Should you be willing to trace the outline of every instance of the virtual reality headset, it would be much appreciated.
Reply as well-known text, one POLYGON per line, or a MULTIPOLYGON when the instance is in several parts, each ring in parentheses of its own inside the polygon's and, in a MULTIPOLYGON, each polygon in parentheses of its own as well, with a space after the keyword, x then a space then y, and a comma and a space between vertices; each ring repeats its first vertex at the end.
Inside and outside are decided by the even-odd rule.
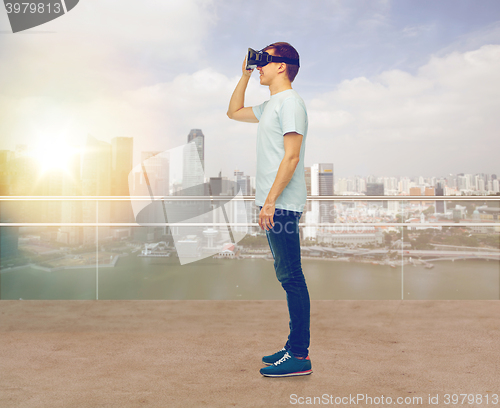
POLYGON ((299 59, 292 59, 283 57, 273 56, 262 50, 258 51, 248 48, 246 67, 247 70, 254 69, 257 67, 261 67, 266 65, 272 62, 282 62, 288 64, 300 66, 299 63, 299 59))

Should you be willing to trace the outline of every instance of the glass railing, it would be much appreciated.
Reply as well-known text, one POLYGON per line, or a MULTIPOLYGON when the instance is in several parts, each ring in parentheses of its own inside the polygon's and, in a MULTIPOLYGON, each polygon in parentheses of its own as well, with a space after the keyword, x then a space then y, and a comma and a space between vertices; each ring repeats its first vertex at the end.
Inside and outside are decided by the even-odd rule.
MULTIPOLYGON (((0 299, 129 299, 133 300, 172 299, 284 299, 284 292, 275 276, 273 260, 265 234, 258 225, 259 210, 252 196, 183 197, 171 196, 152 201, 150 197, 19 197, 0 197, 0 299)), ((500 299, 500 196, 309 196, 300 223, 302 265, 312 299, 410 299, 415 300, 500 299)))

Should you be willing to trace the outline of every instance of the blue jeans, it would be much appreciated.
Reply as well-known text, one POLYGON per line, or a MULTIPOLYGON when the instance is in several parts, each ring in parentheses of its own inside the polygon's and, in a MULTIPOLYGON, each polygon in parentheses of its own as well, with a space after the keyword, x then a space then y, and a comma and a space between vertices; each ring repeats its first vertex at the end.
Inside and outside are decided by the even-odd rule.
POLYGON ((299 226, 299 220, 302 213, 277 208, 273 217, 274 223, 273 229, 265 231, 274 260, 274 265, 277 278, 286 292, 290 321, 289 320, 290 333, 285 347, 291 351, 295 357, 308 357, 308 349, 310 342, 310 301, 308 289, 306 284, 301 265, 299 226))

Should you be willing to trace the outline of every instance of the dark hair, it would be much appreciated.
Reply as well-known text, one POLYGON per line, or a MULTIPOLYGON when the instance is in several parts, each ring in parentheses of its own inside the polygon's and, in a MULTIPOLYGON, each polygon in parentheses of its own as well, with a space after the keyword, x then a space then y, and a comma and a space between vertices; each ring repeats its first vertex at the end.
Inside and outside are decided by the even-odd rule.
MULTIPOLYGON (((267 51, 271 49, 274 51, 274 55, 281 57, 293 59, 299 59, 299 55, 295 48, 288 43, 284 42, 277 42, 267 46, 263 51, 267 51)), ((292 83, 295 78, 299 70, 299 65, 286 64, 286 73, 288 78, 292 83)))

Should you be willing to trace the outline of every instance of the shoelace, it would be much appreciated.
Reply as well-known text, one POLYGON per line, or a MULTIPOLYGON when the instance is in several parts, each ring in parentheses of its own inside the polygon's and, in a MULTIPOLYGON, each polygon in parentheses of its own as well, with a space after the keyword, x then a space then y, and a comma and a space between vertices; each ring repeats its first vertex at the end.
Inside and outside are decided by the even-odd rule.
POLYGON ((286 360, 291 358, 290 354, 287 352, 286 352, 283 357, 274 363, 275 366, 277 366, 282 363, 286 361, 286 360))

